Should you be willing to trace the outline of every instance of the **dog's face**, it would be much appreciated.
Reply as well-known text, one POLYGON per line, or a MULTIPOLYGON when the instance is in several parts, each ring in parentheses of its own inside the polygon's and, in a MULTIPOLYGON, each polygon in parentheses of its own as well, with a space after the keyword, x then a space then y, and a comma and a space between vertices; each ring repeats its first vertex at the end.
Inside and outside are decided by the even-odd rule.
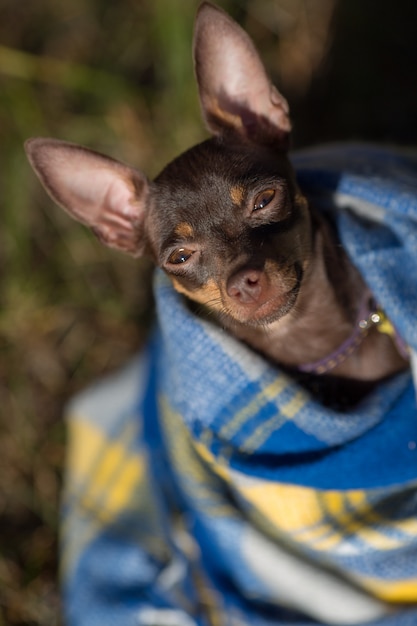
POLYGON ((276 153, 271 147, 240 144, 212 139, 197 146, 179 157, 166 167, 154 182, 146 228, 150 250, 156 263, 171 276, 175 288, 193 300, 216 312, 222 319, 252 325, 267 324, 280 318, 292 308, 296 300, 311 250, 309 216, 304 198, 297 190, 290 165, 284 153, 276 153))
POLYGON ((26 147, 31 164, 52 198, 75 218, 90 227, 103 243, 134 255, 150 254, 154 261, 170 275, 176 289, 198 303, 217 313, 224 322, 254 326, 270 324, 288 313, 294 306, 311 253, 311 226, 306 203, 297 188, 287 154, 289 133, 291 128, 286 101, 270 82, 254 46, 246 33, 221 10, 208 3, 203 3, 196 18, 194 42, 194 59, 202 113, 213 138, 189 150, 170 163, 152 183, 142 172, 82 147, 50 139, 36 139, 28 141, 26 147))

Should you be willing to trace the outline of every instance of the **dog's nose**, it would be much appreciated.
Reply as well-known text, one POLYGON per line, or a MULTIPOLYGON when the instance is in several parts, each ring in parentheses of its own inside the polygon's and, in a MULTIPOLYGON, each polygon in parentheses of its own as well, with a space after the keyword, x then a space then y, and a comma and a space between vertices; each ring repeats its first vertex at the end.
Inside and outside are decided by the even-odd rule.
POLYGON ((258 301, 262 293, 264 285, 264 273, 255 269, 243 269, 234 274, 229 280, 227 284, 227 294, 232 298, 243 304, 248 304, 258 301))

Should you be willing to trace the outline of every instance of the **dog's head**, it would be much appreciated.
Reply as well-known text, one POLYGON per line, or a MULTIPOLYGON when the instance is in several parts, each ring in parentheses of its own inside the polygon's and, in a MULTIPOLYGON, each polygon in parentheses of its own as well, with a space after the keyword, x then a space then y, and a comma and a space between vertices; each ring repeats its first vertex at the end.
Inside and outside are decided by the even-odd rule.
POLYGON ((250 325, 269 324, 286 314, 294 305, 311 252, 310 219, 305 200, 297 188, 287 156, 290 128, 287 103, 270 82, 254 46, 245 32, 221 10, 205 2, 200 8, 196 19, 194 45, 195 67, 203 116, 213 137, 175 158, 152 183, 139 171, 88 149, 56 140, 38 138, 27 141, 26 147, 30 162, 52 198, 78 220, 92 228, 102 243, 137 256, 148 255, 171 276, 176 290, 233 322, 250 325))

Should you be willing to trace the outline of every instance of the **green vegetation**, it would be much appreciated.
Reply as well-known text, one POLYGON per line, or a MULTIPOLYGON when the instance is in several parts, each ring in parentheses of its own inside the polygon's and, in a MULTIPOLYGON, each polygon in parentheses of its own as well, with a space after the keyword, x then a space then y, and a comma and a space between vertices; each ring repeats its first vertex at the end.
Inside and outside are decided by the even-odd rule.
POLYGON ((116 367, 140 346, 149 323, 150 303, 150 266, 102 248, 86 230, 74 223, 48 199, 29 167, 22 147, 25 139, 36 135, 51 136, 81 143, 143 168, 151 175, 180 150, 203 137, 192 71, 190 42, 196 2, 176 0, 121 0, 114 2, 103 0, 38 0, 32 4, 0 0, 0 195, 1 211, 0 254, 0 625, 60 624, 60 614, 57 575, 57 543, 59 497, 65 453, 65 429, 61 413, 67 397, 103 373, 116 367))

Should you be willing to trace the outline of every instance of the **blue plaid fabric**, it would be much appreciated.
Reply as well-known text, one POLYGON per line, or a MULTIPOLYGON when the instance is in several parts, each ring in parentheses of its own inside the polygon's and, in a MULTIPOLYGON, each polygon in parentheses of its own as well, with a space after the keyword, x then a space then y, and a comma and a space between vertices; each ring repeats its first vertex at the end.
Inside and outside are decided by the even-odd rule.
MULTIPOLYGON (((62 527, 62 572, 66 618, 68 626, 305 626, 315 624, 413 626, 417 624, 417 405, 412 373, 401 374, 377 387, 361 404, 346 413, 324 408, 292 379, 217 327, 193 315, 159 270, 155 278, 158 325, 146 349, 122 370, 75 398, 68 410, 69 444, 62 527)), ((417 344, 417 159, 413 156, 366 146, 335 146, 306 151, 293 157, 301 187, 323 211, 330 211, 346 249, 409 348, 413 363, 417 344)))

